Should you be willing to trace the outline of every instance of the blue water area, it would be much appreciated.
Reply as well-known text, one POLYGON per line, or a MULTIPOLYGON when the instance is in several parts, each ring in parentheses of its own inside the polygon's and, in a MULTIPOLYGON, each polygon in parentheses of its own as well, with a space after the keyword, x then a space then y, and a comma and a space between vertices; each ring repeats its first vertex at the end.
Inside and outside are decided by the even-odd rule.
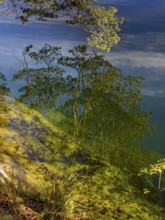
MULTIPOLYGON (((113 48, 111 53, 109 57, 112 62, 121 69, 127 74, 143 76, 145 79, 145 87, 143 91, 143 96, 144 98, 141 104, 143 107, 145 109, 152 112, 151 123, 155 124, 157 128, 156 133, 153 138, 146 138, 144 146, 149 149, 153 149, 159 152, 163 155, 165 155, 165 61, 165 12, 164 14, 165 6, 165 1, 161 0, 154 1, 152 0, 137 0, 133 1, 127 0, 119 0, 115 1, 110 1, 114 6, 118 8, 118 17, 124 17, 125 21, 121 28, 121 34, 120 32, 121 39, 120 43, 115 47, 113 48)), ((109 1, 102 1, 107 7, 109 1)))
MULTIPOLYGON (((165 12, 165 1, 163 0, 111 0, 101 0, 97 2, 107 6, 111 5, 117 7, 118 11, 117 15, 120 17, 124 17, 125 20, 121 28, 120 36, 121 40, 117 46, 113 47, 110 53, 105 55, 114 65, 118 67, 126 74, 142 76, 145 78, 145 87, 142 92, 144 99, 141 104, 145 110, 153 112, 151 120, 157 127, 157 135, 153 138, 147 138, 144 145, 149 149, 154 149, 158 151, 162 154, 165 154, 165 72, 165 12)), ((63 47, 63 54, 67 53, 68 49, 72 48, 76 44, 81 44, 86 43, 85 39, 88 35, 78 26, 69 26, 65 24, 63 20, 59 21, 52 21, 47 23, 40 21, 32 21, 24 26, 11 15, 4 15, 0 14, 0 39, 1 43, 0 48, 0 62, 1 72, 5 73, 10 81, 13 74, 19 69, 19 62, 22 57, 22 52, 25 47, 30 44, 35 45, 35 48, 41 48, 46 43, 63 47)), ((14 96, 18 93, 16 91, 19 86, 9 81, 14 96)))

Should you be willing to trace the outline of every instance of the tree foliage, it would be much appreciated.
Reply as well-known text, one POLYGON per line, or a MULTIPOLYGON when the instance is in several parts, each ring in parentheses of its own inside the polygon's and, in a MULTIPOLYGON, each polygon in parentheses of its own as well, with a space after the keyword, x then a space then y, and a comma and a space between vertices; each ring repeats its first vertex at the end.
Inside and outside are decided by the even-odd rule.
MULTIPOLYGON (((156 163, 152 164, 151 163, 149 168, 145 168, 141 169, 140 174, 139 172, 139 176, 141 175, 145 175, 148 181, 153 188, 157 189, 158 193, 160 193, 164 191, 165 190, 165 186, 162 185, 165 184, 165 158, 158 160, 156 163), (151 182, 148 178, 148 177, 152 177, 154 181, 155 176, 156 177, 156 181, 157 180, 155 184, 151 182)), ((147 192, 149 192, 148 190, 147 192)))
POLYGON ((89 45, 105 51, 109 51, 112 46, 117 44, 120 39, 118 33, 120 30, 119 26, 124 20, 116 16, 117 9, 113 7, 108 7, 108 8, 98 5, 96 1, 90 0, 80 1, 82 0, 61 0, 63 1, 55 0, 39 0, 41 1, 35 0, 11 0, 13 1, 5 0, 9 2, 9 6, 16 14, 18 19, 25 23, 29 20, 29 18, 33 16, 37 17, 41 20, 52 19, 58 19, 64 16, 66 23, 71 24, 78 24, 82 25, 85 30, 89 33, 89 37, 87 39, 89 45))
POLYGON ((26 47, 23 53, 23 67, 13 78, 14 81, 20 79, 25 80, 25 85, 18 90, 22 93, 20 99, 28 104, 32 107, 36 109, 41 109, 47 106, 55 106, 57 97, 61 95, 62 89, 63 77, 62 77, 64 70, 60 68, 56 62, 61 55, 59 47, 52 47, 46 43, 45 46, 37 52, 33 51, 31 52, 32 48, 32 44, 26 47), (33 61, 32 65, 29 64, 29 60, 33 61))
POLYGON ((0 95, 5 95, 9 93, 10 91, 10 90, 7 86, 7 80, 4 74, 0 73, 0 95))
MULTIPOLYGON (((149 168, 144 168, 140 170, 139 176, 144 175, 146 178, 151 187, 156 191, 157 196, 158 214, 158 220, 161 220, 161 214, 162 216, 161 209, 161 194, 164 190, 165 192, 165 158, 158 160, 156 163, 152 164, 151 163, 149 168)), ((150 190, 145 188, 144 191, 145 194, 152 192, 150 190)))
POLYGON ((54 118, 57 111, 66 118, 57 124, 80 141, 85 142, 87 148, 99 155, 102 154, 113 163, 120 166, 126 166, 132 169, 131 164, 136 166, 136 162, 132 154, 137 158, 137 154, 141 156, 139 158, 141 161, 142 154, 137 146, 138 140, 143 138, 146 133, 149 132, 148 120, 151 113, 143 111, 138 105, 142 98, 140 92, 143 87, 142 78, 138 77, 125 76, 107 60, 103 55, 99 55, 94 51, 89 51, 85 45, 77 46, 70 50, 68 56, 61 55, 59 48, 46 45, 38 51, 32 51, 32 47, 28 46, 23 53, 24 61, 23 69, 14 75, 14 80, 25 79, 25 85, 20 89, 21 93, 21 100, 38 110, 48 109, 54 112, 54 118), (63 100, 61 104, 58 103, 59 98, 63 100), (125 163, 121 158, 125 155, 125 163))

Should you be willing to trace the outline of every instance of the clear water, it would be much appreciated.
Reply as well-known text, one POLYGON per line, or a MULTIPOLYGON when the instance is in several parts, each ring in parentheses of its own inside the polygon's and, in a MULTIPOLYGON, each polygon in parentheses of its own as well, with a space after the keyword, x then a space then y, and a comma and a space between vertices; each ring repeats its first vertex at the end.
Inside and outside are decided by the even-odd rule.
MULTIPOLYGON (((165 50, 165 13, 164 15, 165 3, 163 0, 142 0, 131 1, 129 0, 120 0, 116 1, 111 1, 111 3, 118 8, 118 15, 124 17, 125 21, 121 28, 121 41, 117 46, 113 48, 110 54, 106 55, 113 64, 118 67, 127 74, 144 76, 146 86, 143 91, 144 99, 142 106, 153 113, 151 121, 157 125, 157 135, 151 139, 150 138, 146 139, 145 147, 156 150, 164 154, 165 137, 164 133, 165 129, 165 60, 164 54, 165 50)), ((87 35, 78 27, 69 27, 63 22, 50 22, 48 23, 33 21, 23 26, 10 15, 0 14, 0 39, 1 43, 0 48, 0 62, 1 72, 5 72, 5 74, 10 81, 12 73, 17 72, 22 51, 27 45, 32 44, 37 48, 42 47, 46 42, 55 45, 62 46, 64 53, 75 44, 79 44, 85 43, 85 38, 87 35)), ((17 87, 22 84, 20 81, 18 86, 9 82, 9 84, 12 88, 12 95, 17 95, 17 87)), ((109 1, 100 1, 108 7, 109 1)))
MULTIPOLYGON (((110 55, 110 61, 128 74, 135 75, 139 75, 144 77, 146 86, 143 92, 144 100, 142 106, 153 113, 151 121, 156 124, 157 128, 157 134, 153 139, 148 138, 144 143, 145 147, 156 150, 165 155, 165 60, 165 16, 164 12, 165 6, 165 2, 162 0, 152 1, 154 0, 140 0, 132 1, 128 0, 124 1, 111 1, 118 9, 118 14, 124 17, 125 21, 122 27, 121 36, 121 40, 117 47, 113 48, 112 52, 110 55)), ((108 4, 108 1, 105 1, 105 4, 108 4)))
MULTIPOLYGON (((152 112, 151 123, 156 123, 157 131, 154 137, 146 137, 142 144, 144 148, 156 151, 163 156, 165 155, 165 54, 165 2, 162 0, 133 0, 110 0, 99 1, 107 7, 110 3, 118 8, 118 16, 124 17, 125 21, 121 28, 121 40, 117 46, 112 48, 112 50, 109 54, 105 54, 106 58, 115 66, 122 70, 125 75, 138 76, 144 77, 146 87, 142 90, 143 98, 141 105, 145 110, 152 112)), ((0 64, 1 72, 5 74, 7 78, 9 87, 11 88, 11 96, 15 97, 19 97, 18 89, 24 85, 23 81, 12 82, 12 76, 20 70, 20 60, 22 60, 22 53, 24 48, 28 45, 33 44, 37 50, 43 47, 45 43, 57 46, 61 46, 63 55, 68 55, 68 50, 79 44, 86 44, 85 39, 87 35, 80 26, 68 26, 62 21, 45 22, 32 20, 24 26, 20 23, 11 15, 0 14, 0 64)), ((52 118, 57 124, 64 115, 57 114, 56 118, 52 118)), ((58 100, 58 104, 67 100, 69 95, 66 95, 58 100)), ((96 133, 92 132, 97 136, 97 128, 99 131, 99 126, 95 127, 96 133)), ((89 132, 89 145, 92 138, 89 132)), ((127 152, 125 157, 129 156, 129 148, 127 152)), ((80 105, 80 115, 83 110, 80 105)), ((129 139, 129 134, 126 134, 127 139, 129 139)), ((94 124, 92 120, 90 125, 94 124)), ((119 133, 117 137, 121 137, 119 133)), ((98 119, 99 115, 95 118, 98 119)))

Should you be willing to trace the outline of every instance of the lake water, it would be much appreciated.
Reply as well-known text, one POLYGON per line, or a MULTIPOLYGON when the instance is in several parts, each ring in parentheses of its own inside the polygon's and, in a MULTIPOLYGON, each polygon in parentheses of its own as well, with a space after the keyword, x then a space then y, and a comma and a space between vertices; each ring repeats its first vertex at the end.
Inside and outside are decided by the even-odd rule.
MULTIPOLYGON (((164 12, 165 8, 165 4, 164 0, 133 0, 112 0, 111 3, 118 8, 118 15, 124 17, 125 21, 121 28, 121 40, 119 44, 112 49, 111 53, 106 55, 113 64, 121 69, 124 73, 134 75, 143 76, 145 79, 145 83, 146 87, 143 91, 144 100, 142 106, 153 113, 151 121, 157 125, 157 135, 153 138, 147 138, 144 144, 146 148, 155 150, 165 155, 165 71, 165 16, 164 12)), ((61 46, 63 46, 63 53, 66 53, 67 49, 71 48, 76 44, 81 44, 85 42, 86 33, 84 33, 80 27, 69 27, 62 21, 51 22, 47 23, 34 21, 23 26, 11 16, 0 14, 0 39, 1 43, 0 48, 0 62, 1 72, 5 73, 9 81, 9 84, 12 88, 12 95, 17 97, 17 88, 21 85, 11 83, 10 81, 12 74, 18 70, 18 65, 22 51, 27 45, 32 44, 37 48, 41 47, 46 43, 61 46)), ((108 7, 109 2, 108 0, 106 1, 100 1, 108 7)))
MULTIPOLYGON (((122 69, 125 73, 133 75, 139 75, 145 77, 145 83, 146 87, 143 91, 144 99, 142 106, 153 113, 151 121, 156 124, 157 128, 157 134, 153 139, 148 138, 145 143, 145 147, 157 150, 163 154, 165 154, 165 16, 164 12, 165 8, 165 1, 161 0, 154 1, 152 0, 137 0, 133 1, 127 0, 121 0, 119 1, 111 1, 118 9, 118 13, 125 18, 125 22, 121 28, 122 29, 121 36, 121 40, 117 47, 113 48, 112 52, 110 56, 112 63, 122 69)), ((108 0, 104 2, 108 4, 108 0)))

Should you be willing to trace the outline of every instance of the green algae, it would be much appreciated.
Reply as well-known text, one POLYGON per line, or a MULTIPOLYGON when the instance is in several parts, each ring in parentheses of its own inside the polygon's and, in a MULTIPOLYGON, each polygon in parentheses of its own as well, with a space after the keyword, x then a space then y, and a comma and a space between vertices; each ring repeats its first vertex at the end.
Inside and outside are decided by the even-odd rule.
POLYGON ((4 168, 5 172, 11 177, 6 181, 13 182, 13 187, 19 196, 30 197, 38 196, 40 201, 44 201, 47 205, 48 209, 39 211, 41 219, 45 219, 49 216, 59 217, 62 219, 72 219, 77 216, 77 218, 94 220, 127 219, 155 219, 157 214, 157 206, 148 202, 145 197, 141 196, 139 189, 129 183, 129 176, 124 173, 118 168, 111 164, 109 164, 98 158, 70 136, 47 121, 42 115, 9 97, 1 97, 1 101, 0 117, 3 122, 0 127, 0 163, 8 167, 14 167, 9 170, 4 168), (14 172, 18 174, 14 177, 14 172))

